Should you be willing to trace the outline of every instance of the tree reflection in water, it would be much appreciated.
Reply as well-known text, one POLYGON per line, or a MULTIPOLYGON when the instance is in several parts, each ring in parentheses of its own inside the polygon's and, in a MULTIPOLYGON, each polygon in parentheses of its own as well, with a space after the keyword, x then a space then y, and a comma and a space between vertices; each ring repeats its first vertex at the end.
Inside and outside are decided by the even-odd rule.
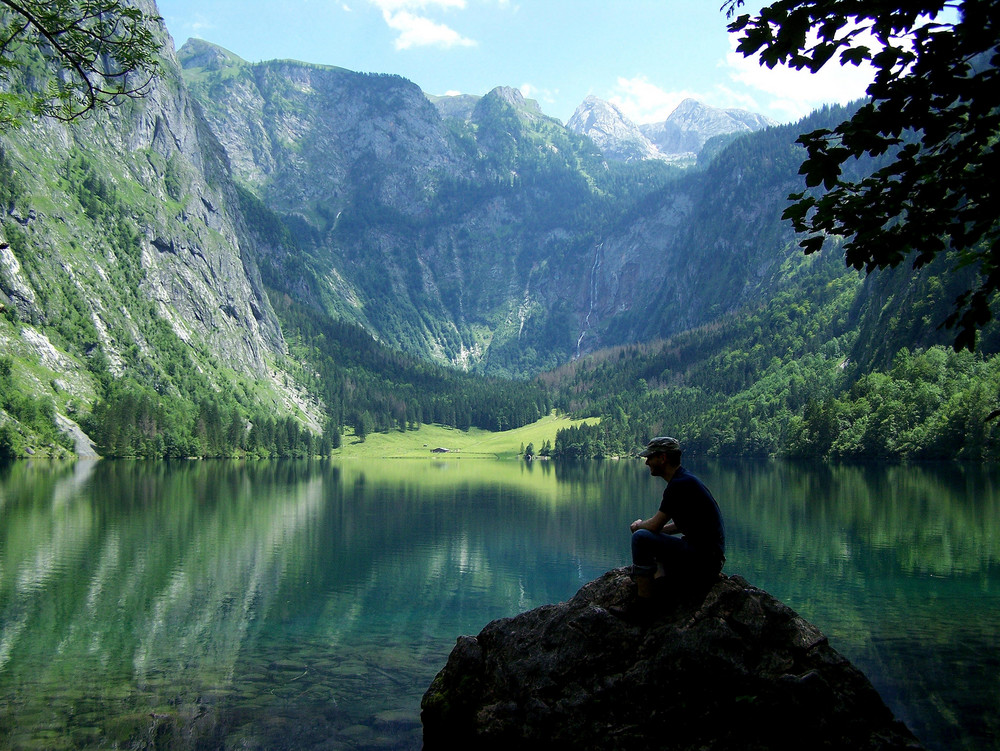
MULTIPOLYGON (((662 489, 639 462, 531 463, 449 459, 445 461, 313 462, 138 462, 18 463, 0 470, 0 737, 3 745, 85 746, 136 743, 154 736, 176 747, 310 748, 330 743, 420 748, 419 698, 460 634, 478 632, 488 621, 571 596, 584 582, 628 560, 628 521, 655 509, 662 489)), ((898 715, 932 748, 986 748, 996 743, 1000 675, 997 643, 1000 474, 981 466, 837 466, 691 459, 686 463, 710 485, 727 516, 728 569, 769 590, 826 631, 835 645, 868 674, 898 715)))

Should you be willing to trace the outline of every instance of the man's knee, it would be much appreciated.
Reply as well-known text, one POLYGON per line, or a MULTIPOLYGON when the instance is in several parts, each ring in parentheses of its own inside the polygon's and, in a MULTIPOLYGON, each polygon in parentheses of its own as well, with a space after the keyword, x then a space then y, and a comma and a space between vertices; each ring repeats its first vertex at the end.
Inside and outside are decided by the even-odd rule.
POLYGON ((644 529, 639 529, 632 534, 631 543, 633 554, 647 555, 652 556, 657 546, 657 536, 648 530, 644 529))
POLYGON ((641 544, 655 539, 655 534, 646 529, 639 529, 632 533, 632 542, 634 546, 638 541, 641 544))
POLYGON ((631 544, 633 564, 632 570, 633 575, 644 576, 651 576, 656 571, 655 548, 655 534, 647 530, 641 529, 633 533, 631 544))

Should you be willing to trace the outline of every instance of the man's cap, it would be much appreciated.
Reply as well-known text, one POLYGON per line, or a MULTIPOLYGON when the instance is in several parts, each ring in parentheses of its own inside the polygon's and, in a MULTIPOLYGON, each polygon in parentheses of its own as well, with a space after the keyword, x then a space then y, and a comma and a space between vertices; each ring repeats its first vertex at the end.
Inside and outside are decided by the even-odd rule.
POLYGON ((672 451, 680 451, 680 444, 678 440, 674 438, 665 436, 662 436, 651 439, 644 450, 638 454, 641 457, 647 457, 654 454, 672 451))

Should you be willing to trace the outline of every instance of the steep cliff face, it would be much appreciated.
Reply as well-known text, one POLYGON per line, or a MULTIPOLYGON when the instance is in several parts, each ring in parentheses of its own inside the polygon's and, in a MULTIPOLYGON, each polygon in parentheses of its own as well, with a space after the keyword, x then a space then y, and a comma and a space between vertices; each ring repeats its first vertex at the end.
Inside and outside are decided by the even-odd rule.
MULTIPOLYGON (((127 370, 166 395, 178 387, 165 353, 171 340, 187 342, 190 361, 221 389, 235 373, 292 405, 293 395, 274 376, 274 362, 286 351, 280 328, 261 284, 253 249, 246 235, 226 157, 182 81, 166 30, 156 30, 163 44, 162 73, 147 97, 70 127, 52 120, 35 121, 2 136, 3 183, 10 200, 0 219, 3 259, 0 269, 0 301, 12 311, 0 327, 0 348, 40 365, 33 375, 41 383, 51 378, 57 412, 71 411, 95 398, 94 374, 120 375, 127 370)), ((156 15, 151 2, 143 9, 156 15)))
POLYGON ((285 350, 279 325, 261 286, 253 249, 246 238, 225 155, 211 131, 206 127, 196 102, 187 94, 174 61, 168 58, 167 73, 149 98, 140 103, 132 121, 115 122, 114 116, 106 129, 96 123, 89 144, 99 143, 103 158, 119 158, 142 195, 140 200, 153 208, 152 221, 144 227, 142 266, 147 276, 139 289, 156 302, 159 313, 182 339, 202 342, 229 367, 261 377, 267 372, 268 362, 285 350))
MULTIPOLYGON (((199 42, 189 42, 180 52, 189 85, 202 102, 240 180, 293 228, 310 274, 319 279, 316 305, 337 316, 357 321, 392 344, 460 366, 482 366, 498 343, 518 342, 532 313, 544 322, 527 336, 541 336, 554 298, 572 294, 564 288, 540 292, 538 265, 547 262, 547 247, 578 243, 581 232, 570 214, 593 193, 578 165, 592 147, 575 137, 512 89, 500 88, 462 106, 462 118, 445 119, 416 86, 395 76, 372 76, 284 61, 251 65, 199 42)), ((550 363, 569 355, 569 330, 551 354, 550 363)), ((604 170, 595 153, 588 168, 604 170)))
POLYGON ((624 216, 593 250, 590 288, 591 300, 582 341, 591 340, 591 347, 665 337, 717 320, 722 316, 761 305, 787 284, 792 268, 810 262, 797 247, 791 227, 780 219, 787 194, 799 188, 798 166, 802 155, 794 143, 797 129, 787 125, 732 144, 703 171, 690 173, 647 197, 624 216))
MULTIPOLYGON (((200 40, 191 40, 178 52, 190 87, 205 106, 206 117, 228 155, 236 176, 270 208, 286 218, 311 264, 309 271, 319 277, 322 300, 312 301, 339 316, 358 321, 377 333, 398 341, 403 335, 390 322, 395 316, 380 307, 394 296, 408 313, 405 321, 420 321, 409 300, 414 283, 421 288, 426 272, 413 244, 412 225, 433 213, 436 195, 443 183, 469 179, 469 161, 456 149, 436 110, 416 86, 398 77, 356 74, 342 69, 282 61, 252 65, 200 40)), ((439 309, 431 316, 442 319, 439 309)))
MULTIPOLYGON (((510 88, 500 87, 482 97, 427 97, 405 80, 283 61, 251 65, 204 42, 190 41, 179 53, 186 77, 241 180, 293 228, 318 284, 317 307, 361 323, 386 342, 450 363, 496 373, 522 375, 553 366, 598 347, 674 333, 737 309, 782 283, 777 271, 791 236, 780 223, 781 202, 797 184, 797 165, 757 164, 747 149, 713 172, 682 173, 656 157, 660 152, 616 108, 590 97, 567 128, 510 88), (765 176, 743 182, 742 174, 765 176)), ((675 148, 696 150, 716 133, 748 132, 766 122, 750 113, 721 111, 688 100, 669 121, 682 136, 675 148)), ((780 138, 793 142, 796 134, 781 131, 780 138)))
POLYGON ((235 174, 277 210, 301 212, 315 221, 317 207, 334 215, 351 210, 353 194, 362 189, 384 205, 405 213, 421 213, 436 180, 461 174, 462 167, 436 111, 417 86, 397 76, 360 74, 337 68, 282 61, 253 65, 199 40, 190 40, 178 53, 189 83, 205 107, 205 116, 228 154, 235 174))

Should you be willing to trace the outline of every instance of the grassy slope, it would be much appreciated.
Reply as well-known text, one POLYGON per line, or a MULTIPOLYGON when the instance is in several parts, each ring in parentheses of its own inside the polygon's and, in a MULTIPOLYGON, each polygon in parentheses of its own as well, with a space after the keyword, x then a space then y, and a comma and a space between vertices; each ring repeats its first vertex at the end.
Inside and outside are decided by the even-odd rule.
POLYGON ((477 458, 517 458, 522 447, 532 443, 538 451, 546 439, 554 444, 557 430, 587 422, 596 423, 595 419, 573 420, 568 417, 552 414, 533 423, 516 429, 500 432, 491 432, 473 428, 467 431, 435 425, 423 425, 419 431, 377 433, 369 434, 364 442, 358 442, 353 435, 344 435, 342 448, 334 451, 334 456, 346 458, 432 458, 441 456, 431 452, 435 447, 448 448, 452 453, 448 456, 465 456, 477 458))

